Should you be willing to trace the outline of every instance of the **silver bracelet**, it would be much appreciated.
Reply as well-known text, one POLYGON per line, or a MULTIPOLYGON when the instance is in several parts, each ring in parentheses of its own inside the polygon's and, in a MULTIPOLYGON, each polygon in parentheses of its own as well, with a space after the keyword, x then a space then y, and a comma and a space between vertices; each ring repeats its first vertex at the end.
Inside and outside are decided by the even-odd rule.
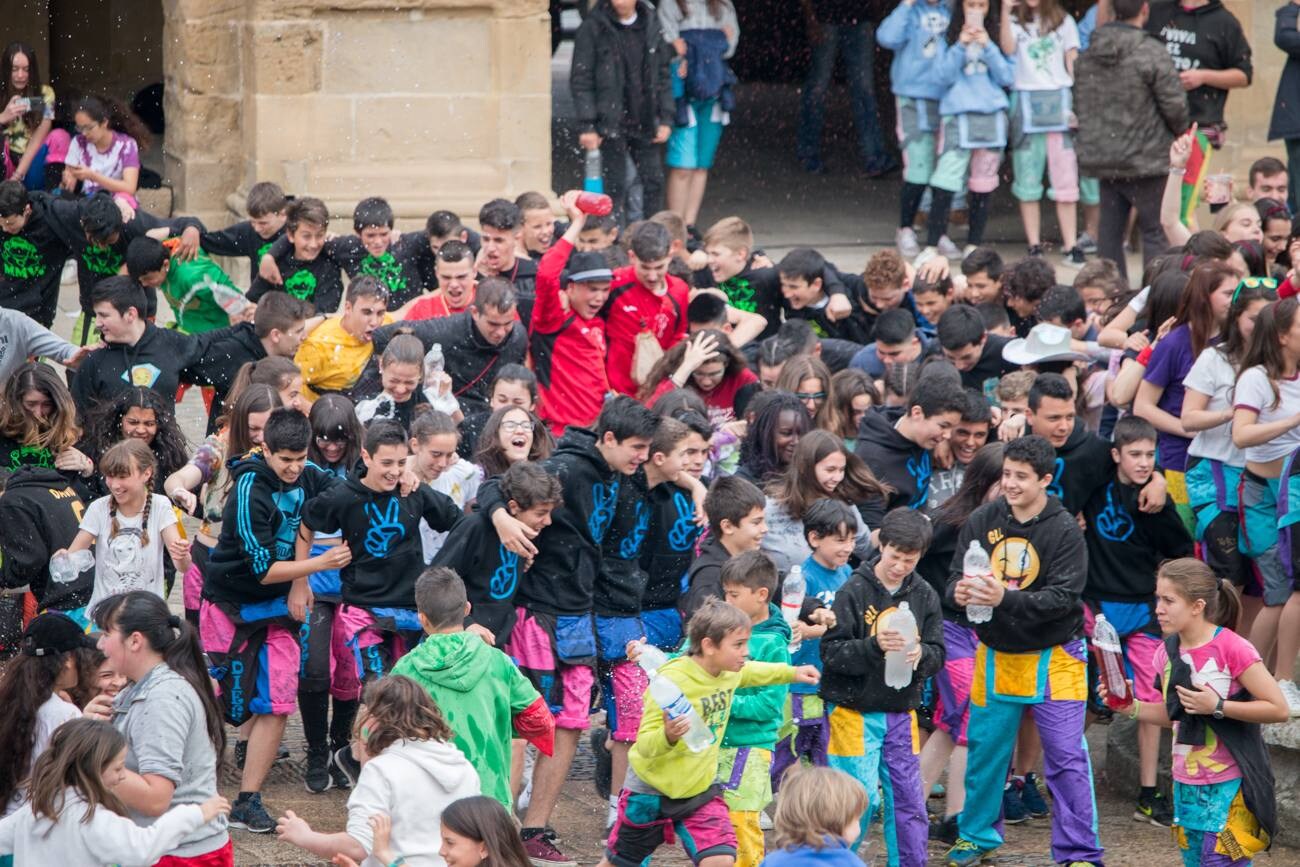
POLYGON ((1175 167, 1171 166, 1169 169, 1169 175, 1184 175, 1186 170, 1185 168, 1179 167, 1175 167))

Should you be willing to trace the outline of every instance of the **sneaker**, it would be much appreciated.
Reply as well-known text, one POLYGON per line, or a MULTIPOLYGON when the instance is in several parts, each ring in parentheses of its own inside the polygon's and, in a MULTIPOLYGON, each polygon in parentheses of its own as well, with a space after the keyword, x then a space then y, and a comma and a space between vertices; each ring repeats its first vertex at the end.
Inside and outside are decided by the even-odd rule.
POLYGON ((250 793, 244 800, 237 800, 230 810, 228 821, 229 827, 261 834, 269 833, 275 830, 276 824, 262 804, 260 792, 250 793))
POLYGON ((1078 237, 1077 246, 1082 252, 1088 255, 1096 255, 1098 252, 1098 246, 1096 240, 1086 232, 1081 232, 1078 237))
POLYGON ((1019 824, 1027 821, 1028 815, 1021 797, 1021 787, 1017 781, 1007 783, 1004 789, 1003 804, 1003 813, 1004 823, 1010 825, 1019 824))
POLYGON ((589 739, 589 744, 595 760, 595 769, 593 781, 598 795, 603 800, 609 800, 612 794, 612 757, 610 751, 606 746, 606 741, 609 736, 609 731, 604 727, 597 727, 590 732, 589 739))
POLYGON ((900 254, 904 259, 913 260, 920 254, 921 248, 915 232, 910 226, 897 229, 896 236, 896 246, 900 254))
POLYGON ((1033 818, 1044 818, 1050 815, 1050 810, 1041 793, 1036 774, 1028 773, 1020 790, 1021 801, 1026 812, 1033 818))
POLYGON ((327 746, 316 748, 309 748, 307 752, 304 780, 306 788, 311 794, 320 794, 331 788, 332 781, 329 772, 330 752, 327 746))
POLYGON ((60 279, 60 284, 75 284, 78 280, 78 271, 77 260, 70 258, 65 261, 61 272, 60 279))
POLYGON ((940 255, 940 250, 936 247, 926 246, 916 257, 913 261, 913 267, 919 269, 921 266, 940 255))
POLYGON ((1042 244, 1028 246, 1027 251, 1027 257, 1040 258, 1044 255, 1044 249, 1042 244))
POLYGON ((328 759, 327 771, 331 781, 331 787, 337 789, 343 790, 350 789, 353 785, 351 780, 345 771, 338 763, 335 757, 335 751, 330 751, 328 759))
POLYGON ((941 820, 930 822, 928 838, 953 846, 959 838, 957 819, 955 815, 941 820))
POLYGON ((611 798, 609 802, 605 827, 606 835, 610 832, 617 820, 619 808, 617 798, 611 798))
POLYGON ((1292 680, 1283 680, 1278 682, 1289 709, 1291 718, 1300 717, 1300 687, 1292 680))
POLYGON ((1086 258, 1081 248, 1077 245, 1069 250, 1064 251, 1063 256, 1067 262, 1073 265, 1081 266, 1086 263, 1086 258))
POLYGON ((345 746, 332 753, 332 765, 345 776, 351 786, 355 786, 361 770, 361 765, 352 754, 350 746, 345 746))
POLYGON ((1157 792, 1151 796, 1140 796, 1136 805, 1133 817, 1134 821, 1147 822, 1158 827, 1173 827, 1173 816, 1171 808, 1168 802, 1161 793, 1157 792))
POLYGON ((577 867, 577 862, 569 858, 556 847, 554 833, 548 829, 534 832, 531 836, 525 836, 523 842, 525 851, 534 867, 577 867))
POLYGON ((967 867, 988 860, 997 849, 982 849, 975 843, 959 838, 956 842, 948 851, 945 856, 946 867, 967 867))
POLYGON ((978 249, 977 245, 968 243, 963 249, 962 254, 963 259, 967 257, 977 249, 978 249))
POLYGON ((938 243, 938 252, 947 259, 957 259, 961 258, 961 250, 957 246, 947 235, 942 235, 938 243))

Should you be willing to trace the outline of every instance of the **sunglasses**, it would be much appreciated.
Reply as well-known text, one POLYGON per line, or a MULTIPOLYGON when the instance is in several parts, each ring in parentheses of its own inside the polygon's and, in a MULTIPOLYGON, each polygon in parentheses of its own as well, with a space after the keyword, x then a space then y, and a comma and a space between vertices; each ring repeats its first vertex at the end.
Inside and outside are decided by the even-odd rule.
POLYGON ((1273 278, 1252 276, 1241 279, 1233 293, 1230 303, 1236 303, 1243 288, 1250 289, 1263 289, 1276 291, 1279 282, 1273 278))

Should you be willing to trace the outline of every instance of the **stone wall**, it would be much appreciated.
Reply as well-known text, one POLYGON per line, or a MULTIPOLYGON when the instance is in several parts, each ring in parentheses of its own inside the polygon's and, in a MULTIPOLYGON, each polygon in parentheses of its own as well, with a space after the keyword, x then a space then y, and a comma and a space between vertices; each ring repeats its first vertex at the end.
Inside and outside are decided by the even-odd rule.
POLYGON ((1245 192, 1249 164, 1262 156, 1273 156, 1286 161, 1285 147, 1282 141, 1268 142, 1267 135, 1274 99, 1286 57, 1273 43, 1274 12, 1282 3, 1262 0, 1224 0, 1224 6, 1237 17, 1252 48, 1253 77, 1251 87, 1230 91, 1224 118, 1228 125, 1227 142, 1222 155, 1211 164, 1234 172, 1234 189, 1239 195, 1245 192))
POLYGON ((383 195, 402 219, 420 221, 438 207, 473 216, 481 203, 495 196, 550 188, 550 111, 548 0, 164 0, 168 132, 166 169, 181 194, 177 207, 220 223, 240 207, 243 193, 257 180, 276 181, 292 192, 324 198, 333 214, 346 214, 363 195, 383 195))

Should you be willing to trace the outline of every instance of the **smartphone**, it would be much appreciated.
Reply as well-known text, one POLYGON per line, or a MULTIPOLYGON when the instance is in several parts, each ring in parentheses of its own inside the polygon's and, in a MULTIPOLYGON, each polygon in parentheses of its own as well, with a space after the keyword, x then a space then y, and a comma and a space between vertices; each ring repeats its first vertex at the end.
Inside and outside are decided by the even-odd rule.
POLYGON ((974 29, 984 29, 985 14, 981 11, 965 10, 965 26, 974 29))
POLYGON ((26 101, 28 107, 26 111, 42 111, 44 107, 44 102, 42 98, 27 98, 26 101))

